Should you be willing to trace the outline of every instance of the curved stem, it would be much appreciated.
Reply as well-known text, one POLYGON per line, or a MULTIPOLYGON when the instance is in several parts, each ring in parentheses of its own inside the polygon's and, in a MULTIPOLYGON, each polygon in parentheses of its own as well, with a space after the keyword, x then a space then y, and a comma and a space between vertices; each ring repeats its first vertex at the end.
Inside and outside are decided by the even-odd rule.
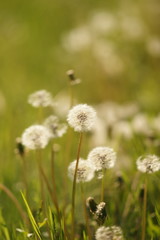
POLYGON ((0 183, 0 189, 4 191, 6 194, 12 201, 15 205, 21 216, 24 222, 28 224, 28 220, 25 213, 22 208, 16 197, 14 195, 7 187, 0 183))
POLYGON ((75 230, 75 215, 74 217, 75 213, 75 201, 76 187, 76 183, 77 173, 79 160, 80 156, 80 152, 81 148, 82 140, 83 133, 81 131, 80 135, 78 148, 77 155, 76 165, 75 170, 73 182, 72 191, 72 239, 74 240, 75 230))

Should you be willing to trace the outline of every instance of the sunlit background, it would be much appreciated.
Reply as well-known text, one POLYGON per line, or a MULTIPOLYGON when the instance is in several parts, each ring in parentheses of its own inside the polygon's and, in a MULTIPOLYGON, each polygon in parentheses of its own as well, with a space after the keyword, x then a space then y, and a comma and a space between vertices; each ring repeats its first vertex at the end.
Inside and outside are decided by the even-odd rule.
POLYGON ((59 91, 67 87, 67 79, 65 74, 68 69, 73 68, 76 72, 77 76, 82 79, 83 83, 79 88, 77 94, 81 101, 98 102, 109 99, 123 102, 129 100, 138 101, 143 107, 158 110, 159 106, 158 96, 159 92, 158 84, 159 82, 160 42, 160 25, 159 21, 160 13, 160 5, 158 0, 120 1, 107 1, 102 0, 98 1, 46 1, 42 0, 24 1, 11 1, 7 0, 0 3, 0 52, 1 58, 0 71, 1 95, 6 99, 6 105, 20 106, 23 101, 25 101, 27 95, 35 90, 44 88, 51 90, 54 95, 59 91), (92 91, 88 91, 91 87, 92 91))

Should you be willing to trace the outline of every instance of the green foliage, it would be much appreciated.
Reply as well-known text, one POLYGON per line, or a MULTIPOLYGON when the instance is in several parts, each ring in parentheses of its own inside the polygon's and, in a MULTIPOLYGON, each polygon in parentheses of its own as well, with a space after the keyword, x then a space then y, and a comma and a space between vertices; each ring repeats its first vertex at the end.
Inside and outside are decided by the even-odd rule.
POLYGON ((45 223, 38 225, 35 220, 31 210, 23 193, 21 192, 22 197, 25 204, 27 210, 28 216, 32 225, 34 231, 37 236, 38 236, 39 240, 42 240, 40 229, 43 225, 45 223))

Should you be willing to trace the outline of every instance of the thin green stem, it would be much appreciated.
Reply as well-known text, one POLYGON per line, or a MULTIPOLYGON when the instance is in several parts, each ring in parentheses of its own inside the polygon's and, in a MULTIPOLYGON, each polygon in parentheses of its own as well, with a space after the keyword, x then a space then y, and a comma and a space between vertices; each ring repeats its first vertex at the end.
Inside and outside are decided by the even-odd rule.
POLYGON ((80 131, 80 136, 79 141, 77 155, 76 164, 74 176, 72 190, 72 240, 74 240, 75 232, 75 203, 76 187, 76 183, 77 173, 79 161, 81 148, 82 142, 83 133, 81 132, 80 131))
POLYGON ((24 185, 26 193, 26 197, 28 200, 28 189, 27 174, 27 166, 25 156, 23 156, 25 155, 21 156, 22 162, 22 169, 23 177, 22 175, 23 179, 24 185))
POLYGON ((146 230, 146 221, 147 207, 147 176, 145 176, 144 189, 144 194, 143 203, 142 218, 142 238, 140 239, 145 240, 146 230))
POLYGON ((89 221, 86 208, 86 203, 84 193, 83 183, 81 183, 81 190, 82 200, 84 212, 84 216, 86 224, 87 231, 89 240, 93 239, 91 237, 91 233, 89 225, 89 221))
POLYGON ((73 86, 69 83, 70 97, 70 108, 72 108, 74 101, 74 97, 73 86))

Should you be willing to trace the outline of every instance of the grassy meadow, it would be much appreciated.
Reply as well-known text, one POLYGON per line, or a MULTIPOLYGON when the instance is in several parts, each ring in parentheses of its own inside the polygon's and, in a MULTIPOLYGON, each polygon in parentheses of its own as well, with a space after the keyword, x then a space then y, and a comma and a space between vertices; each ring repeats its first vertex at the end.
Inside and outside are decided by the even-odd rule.
POLYGON ((0 53, 1 57, 0 72, 0 240, 24 240, 28 239, 43 240, 160 240, 160 204, 159 200, 160 192, 160 99, 159 95, 160 77, 160 4, 158 0, 120 1, 89 0, 85 1, 63 1, 35 0, 31 1, 8 0, 0 2, 0 53), (88 154, 97 147, 102 147, 101 151, 94 163, 88 154), (25 137, 26 130, 33 125, 38 128, 25 137), (31 95, 45 89, 40 95, 31 95), (75 106, 79 107, 74 113, 75 106), (77 167, 72 165, 74 160, 77 167), (85 168, 83 164, 89 164, 85 168))

